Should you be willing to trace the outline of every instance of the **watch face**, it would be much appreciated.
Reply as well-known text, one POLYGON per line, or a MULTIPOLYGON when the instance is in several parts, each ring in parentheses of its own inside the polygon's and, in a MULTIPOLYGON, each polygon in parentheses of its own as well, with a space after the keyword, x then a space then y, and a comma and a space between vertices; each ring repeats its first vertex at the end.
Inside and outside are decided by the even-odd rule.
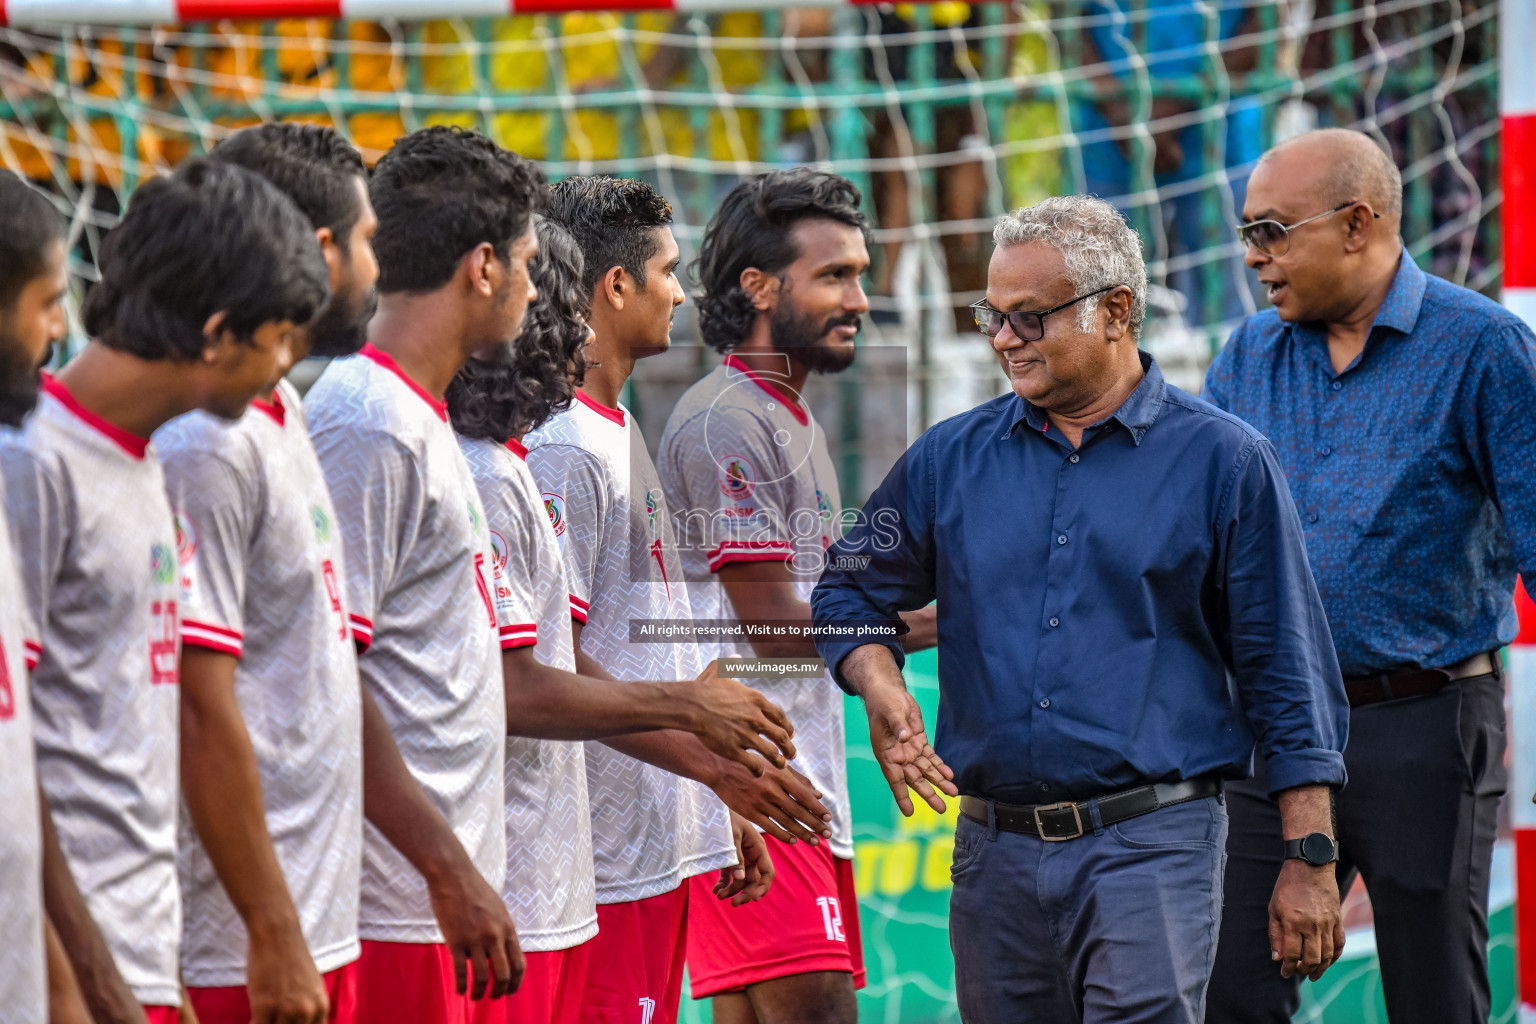
POLYGON ((1302 839, 1301 848, 1303 859, 1315 866, 1319 866, 1332 862, 1334 855, 1334 842, 1326 835, 1322 833, 1312 833, 1302 839))

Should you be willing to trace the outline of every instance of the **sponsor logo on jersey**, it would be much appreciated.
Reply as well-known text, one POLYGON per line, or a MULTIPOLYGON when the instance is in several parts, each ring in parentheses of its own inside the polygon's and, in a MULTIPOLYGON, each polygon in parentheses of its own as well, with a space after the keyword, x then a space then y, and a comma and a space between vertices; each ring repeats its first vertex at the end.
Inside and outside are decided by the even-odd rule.
POLYGON ((184 511, 177 509, 174 514, 175 539, 178 564, 184 566, 191 562, 196 552, 198 544, 198 535, 194 524, 184 511))
POLYGON ((154 544, 151 550, 151 564, 152 576, 155 582, 163 584, 173 583, 177 581, 177 560, 170 548, 160 544, 154 544))
POLYGON ((479 536, 483 529, 484 524, 482 515, 476 504, 472 501, 468 501, 467 504, 472 531, 475 536, 479 536))
POLYGON ((331 526, 329 516, 322 508, 317 505, 312 507, 311 515, 317 541, 324 544, 329 541, 331 533, 331 526))
POLYGON ((757 483, 757 472, 750 462, 742 456, 728 456, 720 462, 720 478, 719 485, 723 493, 733 501, 744 501, 750 497, 757 483))
POLYGON ((503 578, 509 555, 507 542, 496 530, 490 529, 489 534, 493 558, 493 567, 495 578, 499 579, 503 578))
POLYGON ((830 503, 822 491, 818 487, 816 491, 817 507, 821 517, 824 522, 830 522, 833 517, 833 512, 830 503))
POLYGON ((646 500, 645 504, 649 527, 650 535, 654 537, 656 533, 656 520, 661 501, 661 492, 658 488, 646 491, 646 500))
POLYGON ((566 528, 564 500, 562 496, 555 493, 543 492, 542 497, 556 537, 562 536, 566 528))

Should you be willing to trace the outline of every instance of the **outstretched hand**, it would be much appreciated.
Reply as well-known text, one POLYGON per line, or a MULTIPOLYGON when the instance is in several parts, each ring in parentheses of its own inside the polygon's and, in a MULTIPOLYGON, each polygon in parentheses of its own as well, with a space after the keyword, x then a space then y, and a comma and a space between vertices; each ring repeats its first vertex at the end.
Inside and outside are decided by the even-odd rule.
POLYGON ((920 707, 904 686, 882 683, 866 689, 863 695, 869 722, 871 746, 902 815, 909 817, 915 812, 911 797, 913 791, 937 812, 942 813, 947 809, 941 794, 954 797, 960 794, 953 782, 953 772, 936 753, 927 738, 920 707))

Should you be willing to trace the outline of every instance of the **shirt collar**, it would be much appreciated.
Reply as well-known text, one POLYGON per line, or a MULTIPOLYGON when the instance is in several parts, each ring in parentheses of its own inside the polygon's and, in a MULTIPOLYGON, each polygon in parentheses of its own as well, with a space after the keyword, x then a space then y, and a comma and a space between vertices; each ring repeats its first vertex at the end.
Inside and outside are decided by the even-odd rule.
POLYGON ((1399 267, 1394 277, 1392 285, 1373 323, 1373 327, 1388 327, 1406 335, 1413 331, 1420 313, 1427 283, 1426 276, 1404 246, 1401 254, 1399 267))
POLYGON ((45 373, 42 377, 42 390, 62 405, 78 418, 112 441, 130 456, 140 460, 145 459, 148 449, 149 439, 138 436, 113 424, 85 408, 59 379, 45 373))
POLYGON ((252 407, 267 415, 281 427, 285 425, 286 409, 279 389, 274 389, 270 402, 259 398, 253 399, 251 403, 252 407))
POLYGON ((434 413, 444 422, 448 422, 449 418, 446 404, 438 400, 407 374, 391 356, 369 343, 364 345, 359 354, 393 373, 412 391, 431 407, 434 413))
MULTIPOLYGON (((1106 420, 1118 420, 1129 432, 1135 445, 1139 447, 1147 431, 1159 416, 1165 401, 1167 384, 1154 358, 1146 352, 1137 352, 1144 371, 1144 378, 1121 405, 1106 420)), ((1045 411, 1015 395, 1009 406, 1009 426, 1003 437, 1010 438, 1021 422, 1039 432, 1047 432, 1049 422, 1045 411)))
POLYGON ((517 438, 509 438, 505 443, 505 447, 516 456, 520 459, 526 461, 528 453, 528 449, 517 438))
POLYGON ((732 354, 725 357, 723 364, 729 370, 744 374, 769 395, 784 405, 800 425, 807 426, 809 421, 808 414, 798 399, 791 397, 779 385, 759 374, 737 356, 732 354))

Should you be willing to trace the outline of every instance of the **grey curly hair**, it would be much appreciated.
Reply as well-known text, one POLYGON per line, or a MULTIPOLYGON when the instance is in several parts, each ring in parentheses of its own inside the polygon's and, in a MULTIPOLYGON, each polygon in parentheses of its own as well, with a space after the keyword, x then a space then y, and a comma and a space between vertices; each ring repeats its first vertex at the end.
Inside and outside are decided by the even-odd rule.
MULTIPOLYGON (((1078 295, 1117 285, 1128 285, 1134 294, 1130 323, 1132 335, 1138 339, 1146 314, 1147 280, 1140 239, 1119 211, 1102 199, 1087 195, 1055 196, 1003 216, 994 228, 993 239, 1000 249, 1041 241, 1058 249, 1064 257, 1066 275, 1078 295)), ((1077 323, 1079 331, 1091 331, 1098 305, 1098 296, 1077 304, 1077 323)))

